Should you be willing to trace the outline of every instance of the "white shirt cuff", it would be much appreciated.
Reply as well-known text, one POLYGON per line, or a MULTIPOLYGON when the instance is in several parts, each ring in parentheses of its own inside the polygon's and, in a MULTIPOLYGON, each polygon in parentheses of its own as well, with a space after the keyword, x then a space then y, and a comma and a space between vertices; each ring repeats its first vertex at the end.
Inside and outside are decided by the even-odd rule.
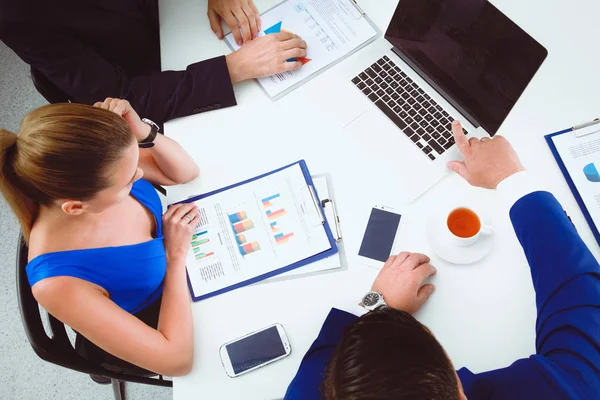
POLYGON ((345 311, 358 317, 360 317, 367 313, 369 310, 357 304, 352 304, 354 305, 348 305, 342 306, 337 308, 343 311, 345 311))
POLYGON ((519 199, 531 193, 538 191, 547 191, 547 188, 536 179, 533 174, 527 171, 521 171, 505 179, 499 183, 496 190, 501 196, 503 200, 508 207, 512 207, 519 199))

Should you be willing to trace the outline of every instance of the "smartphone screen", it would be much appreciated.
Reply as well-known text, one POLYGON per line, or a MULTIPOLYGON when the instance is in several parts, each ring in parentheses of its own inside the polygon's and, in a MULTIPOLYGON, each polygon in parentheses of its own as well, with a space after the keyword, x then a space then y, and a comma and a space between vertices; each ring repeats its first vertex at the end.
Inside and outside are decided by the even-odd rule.
POLYGON ((359 255, 368 258, 383 262, 387 261, 392 251, 395 238, 401 218, 401 215, 376 208, 373 208, 370 216, 362 243, 359 251, 359 255))
POLYGON ((280 335, 276 326, 274 326, 230 344, 226 346, 233 370, 236 375, 241 373, 249 369, 256 367, 286 354, 280 335))

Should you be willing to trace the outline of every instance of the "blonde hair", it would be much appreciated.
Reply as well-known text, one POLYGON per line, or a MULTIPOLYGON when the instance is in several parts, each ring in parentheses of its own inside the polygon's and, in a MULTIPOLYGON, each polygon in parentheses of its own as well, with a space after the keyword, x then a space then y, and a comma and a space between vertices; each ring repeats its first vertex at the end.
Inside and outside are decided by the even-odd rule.
POLYGON ((129 126, 123 118, 109 111, 85 105, 65 103, 48 105, 35 110, 26 115, 17 134, 0 129, 0 190, 20 222, 24 236, 28 242, 32 226, 38 214, 40 205, 47 205, 58 199, 89 200, 100 191, 110 186, 108 176, 109 168, 122 157, 126 148, 131 145, 134 137, 129 126))

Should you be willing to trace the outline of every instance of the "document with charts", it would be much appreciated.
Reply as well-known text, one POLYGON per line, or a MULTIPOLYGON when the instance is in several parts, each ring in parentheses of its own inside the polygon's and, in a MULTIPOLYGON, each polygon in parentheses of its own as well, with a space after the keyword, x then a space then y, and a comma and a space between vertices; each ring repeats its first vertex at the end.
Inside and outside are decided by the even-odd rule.
POLYGON ((332 234, 323 216, 312 182, 304 163, 300 162, 261 177, 186 201, 193 201, 199 208, 200 221, 192 237, 186 261, 189 282, 194 300, 201 300, 284 272, 334 254, 337 250, 332 234))
POLYGON ((600 242, 600 235, 597 230, 600 225, 600 124, 595 124, 587 128, 548 136, 558 154, 557 160, 587 220, 596 238, 600 242))
MULTIPOLYGON (((261 25, 264 29, 259 36, 288 31, 298 35, 307 42, 307 57, 296 59, 304 65, 298 70, 263 78, 257 80, 271 98, 277 98, 283 95, 292 88, 297 86, 318 72, 344 58, 376 38, 377 31, 355 3, 351 0, 287 0, 261 15, 261 25)), ((229 45, 233 50, 240 49, 231 33, 225 37, 229 45)))

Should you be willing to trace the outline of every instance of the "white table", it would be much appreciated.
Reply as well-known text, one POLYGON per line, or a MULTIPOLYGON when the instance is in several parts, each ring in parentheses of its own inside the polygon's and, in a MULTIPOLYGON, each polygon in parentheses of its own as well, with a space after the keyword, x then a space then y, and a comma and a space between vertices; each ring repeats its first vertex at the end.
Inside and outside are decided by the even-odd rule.
MULTIPOLYGON (((166 124, 165 132, 186 147, 201 168, 201 177, 192 183, 168 190, 171 202, 230 184, 303 158, 313 173, 330 172, 339 209, 349 267, 346 271, 250 286, 192 305, 195 334, 195 367, 189 376, 174 379, 174 399, 266 399, 281 398, 332 305, 354 304, 369 289, 377 271, 358 264, 357 252, 370 208, 377 203, 398 208, 403 215, 399 244, 402 249, 432 254, 426 239, 425 222, 432 210, 464 202, 476 205, 496 228, 497 238, 493 252, 481 262, 470 266, 453 266, 432 255, 432 263, 437 267, 436 292, 417 317, 432 329, 458 367, 467 366, 474 372, 503 367, 534 352, 535 299, 527 263, 510 225, 507 210, 493 192, 471 187, 456 176, 449 176, 411 205, 398 202, 402 188, 395 185, 394 175, 411 172, 395 169, 394 146, 408 144, 391 126, 389 132, 365 132, 363 136, 344 134, 337 113, 323 106, 336 95, 322 90, 330 80, 347 80, 371 62, 359 52, 277 102, 271 102, 254 81, 234 87, 239 106, 179 119, 166 124), (234 380, 226 376, 220 363, 218 349, 224 342, 276 322, 284 324, 293 348, 292 356, 234 380), (279 139, 283 145, 280 153, 261 145, 279 139)), ((528 168, 546 179, 549 186, 567 210, 585 241, 598 258, 598 246, 543 139, 543 135, 599 116, 600 90, 598 45, 600 5, 596 0, 561 1, 557 0, 493 0, 494 4, 542 43, 550 54, 499 132, 509 138, 528 168)), ((214 37, 206 17, 207 0, 167 0, 160 3, 162 69, 184 69, 188 64, 230 52, 225 44, 214 37)), ((360 5, 384 33, 397 1, 390 0, 360 0, 360 5)), ((259 10, 267 10, 279 0, 255 0, 259 10)))

